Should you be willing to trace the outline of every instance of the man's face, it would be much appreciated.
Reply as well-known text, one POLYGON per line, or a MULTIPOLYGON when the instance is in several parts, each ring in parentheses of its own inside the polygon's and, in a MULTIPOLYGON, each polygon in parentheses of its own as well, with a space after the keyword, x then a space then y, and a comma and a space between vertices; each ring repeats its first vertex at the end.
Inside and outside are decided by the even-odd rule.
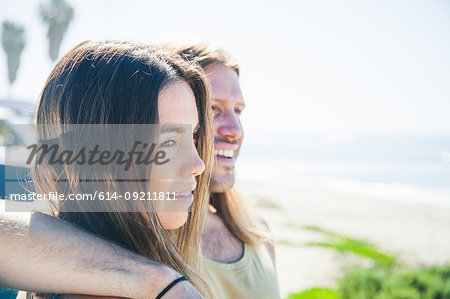
POLYGON ((234 184, 235 176, 234 171, 235 163, 243 138, 243 131, 240 120, 240 115, 245 107, 245 103, 243 99, 239 84, 239 78, 235 71, 230 68, 223 65, 212 65, 205 68, 205 72, 211 84, 212 102, 212 106, 214 113, 214 152, 215 160, 210 188, 210 192, 224 192, 230 190, 234 184))

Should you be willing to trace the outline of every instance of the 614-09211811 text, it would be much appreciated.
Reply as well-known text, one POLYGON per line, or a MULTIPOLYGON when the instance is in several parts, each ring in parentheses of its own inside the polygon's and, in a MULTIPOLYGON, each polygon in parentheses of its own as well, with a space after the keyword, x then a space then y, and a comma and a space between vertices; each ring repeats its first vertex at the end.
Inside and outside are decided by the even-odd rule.
POLYGON ((29 193, 15 194, 10 194, 9 199, 15 201, 44 201, 48 200, 52 201, 79 200, 84 200, 88 201, 97 200, 103 201, 120 200, 139 200, 143 201, 162 200, 177 200, 175 192, 127 192, 120 194, 117 192, 108 192, 100 191, 102 192, 95 191, 94 193, 80 194, 81 193, 76 194, 72 193, 66 194, 55 192, 51 192, 43 194, 34 192, 29 193))

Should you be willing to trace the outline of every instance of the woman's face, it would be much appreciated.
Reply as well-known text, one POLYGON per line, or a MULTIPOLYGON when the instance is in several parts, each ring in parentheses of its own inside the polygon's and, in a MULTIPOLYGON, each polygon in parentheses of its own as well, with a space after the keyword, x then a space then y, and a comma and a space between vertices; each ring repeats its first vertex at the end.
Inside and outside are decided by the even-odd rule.
POLYGON ((201 174, 205 169, 205 165, 199 156, 194 143, 194 134, 198 124, 198 113, 194 95, 189 85, 183 81, 168 84, 161 92, 158 99, 158 105, 161 133, 158 144, 166 151, 171 162, 160 166, 155 166, 152 172, 163 181, 167 178, 167 174, 170 173, 170 179, 176 183, 165 182, 156 187, 158 191, 162 190, 169 193, 172 200, 175 191, 176 201, 168 200, 154 201, 154 207, 160 221, 165 229, 175 229, 185 224, 188 217, 188 212, 193 200, 193 196, 192 192, 196 186, 196 181, 195 177, 201 174), (179 130, 164 130, 164 128, 178 128, 176 127, 185 129, 184 133, 179 130))

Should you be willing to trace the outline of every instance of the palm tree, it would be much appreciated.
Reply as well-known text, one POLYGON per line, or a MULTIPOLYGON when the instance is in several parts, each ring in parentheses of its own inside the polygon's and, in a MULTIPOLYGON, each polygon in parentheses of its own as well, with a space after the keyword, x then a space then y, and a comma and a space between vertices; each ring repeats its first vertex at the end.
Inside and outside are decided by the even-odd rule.
POLYGON ((49 55, 52 61, 55 61, 58 57, 60 46, 62 42, 65 32, 66 32, 70 22, 72 21, 74 13, 72 8, 66 1, 62 0, 51 0, 51 2, 46 5, 40 6, 40 13, 43 20, 49 27, 48 31, 47 36, 49 40, 49 55))
MULTIPOLYGON (((10 87, 15 80, 20 63, 20 58, 23 50, 25 46, 24 27, 15 23, 11 21, 4 21, 2 25, 2 33, 1 40, 2 46, 5 51, 7 56, 8 76, 10 87)), ((9 90, 8 92, 8 98, 9 96, 9 90)))

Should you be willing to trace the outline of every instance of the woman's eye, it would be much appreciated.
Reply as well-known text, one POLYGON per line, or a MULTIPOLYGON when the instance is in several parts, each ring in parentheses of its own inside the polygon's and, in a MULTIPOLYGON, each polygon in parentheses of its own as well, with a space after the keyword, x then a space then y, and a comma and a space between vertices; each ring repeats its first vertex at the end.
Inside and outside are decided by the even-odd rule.
POLYGON ((234 110, 236 112, 234 113, 240 115, 242 111, 242 110, 237 108, 234 110))
POLYGON ((164 148, 168 148, 173 146, 175 143, 175 141, 171 140, 167 140, 169 141, 166 141, 160 144, 160 147, 164 148))

